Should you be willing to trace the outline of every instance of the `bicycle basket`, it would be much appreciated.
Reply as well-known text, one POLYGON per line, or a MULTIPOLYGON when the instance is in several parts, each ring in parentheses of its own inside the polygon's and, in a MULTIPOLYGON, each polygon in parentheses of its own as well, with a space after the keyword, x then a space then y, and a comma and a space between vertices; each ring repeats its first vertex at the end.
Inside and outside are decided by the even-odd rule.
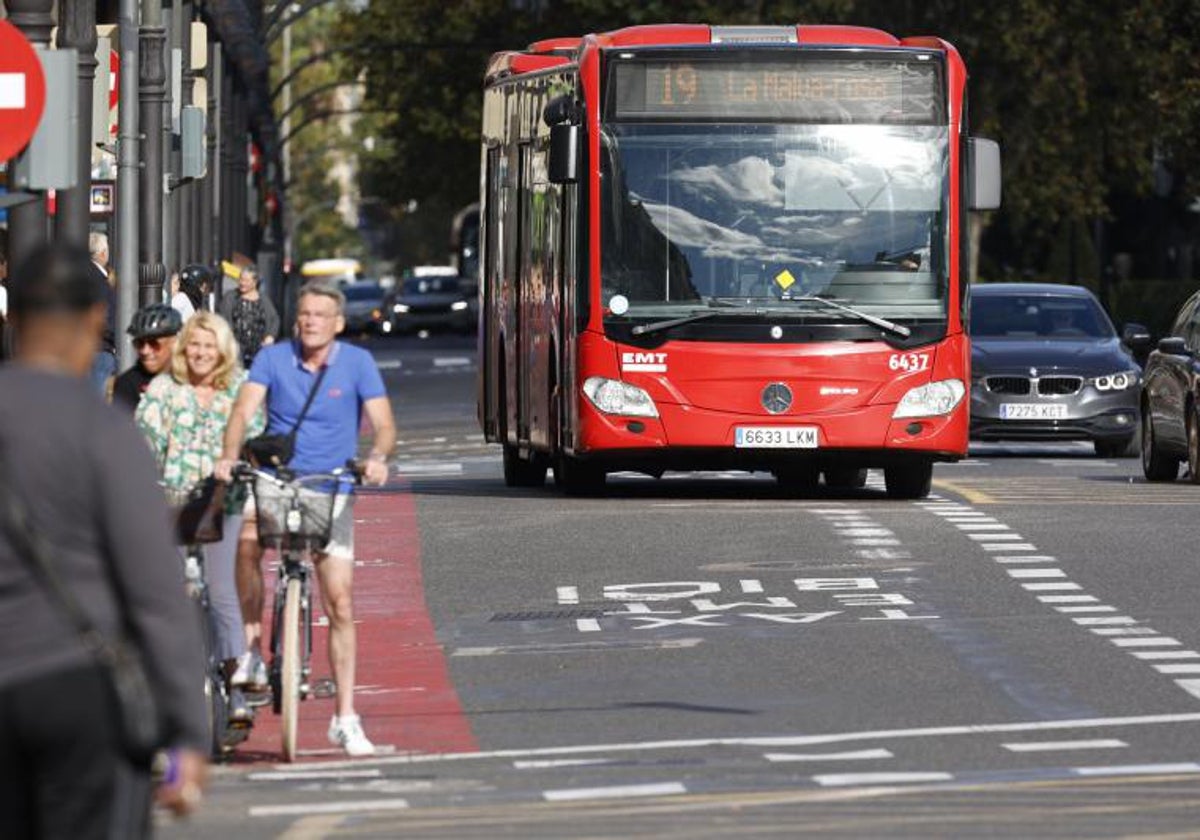
POLYGON ((305 546, 318 549, 328 544, 332 527, 336 492, 305 487, 293 483, 283 484, 258 476, 254 484, 254 492, 259 540, 260 544, 268 547, 291 546, 305 546))

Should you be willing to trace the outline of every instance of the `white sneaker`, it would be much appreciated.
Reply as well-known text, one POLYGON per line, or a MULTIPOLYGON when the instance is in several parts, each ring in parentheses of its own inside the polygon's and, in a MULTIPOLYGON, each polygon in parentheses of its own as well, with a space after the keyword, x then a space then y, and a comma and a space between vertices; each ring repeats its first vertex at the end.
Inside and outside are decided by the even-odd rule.
POLYGON ((239 657, 236 669, 230 679, 230 685, 258 690, 265 690, 269 684, 269 680, 265 664, 258 652, 252 650, 244 653, 239 657))
POLYGON ((375 747, 366 736, 358 715, 338 716, 334 715, 331 719, 328 735, 329 740, 333 745, 342 747, 348 756, 355 757, 369 756, 375 754, 375 747))

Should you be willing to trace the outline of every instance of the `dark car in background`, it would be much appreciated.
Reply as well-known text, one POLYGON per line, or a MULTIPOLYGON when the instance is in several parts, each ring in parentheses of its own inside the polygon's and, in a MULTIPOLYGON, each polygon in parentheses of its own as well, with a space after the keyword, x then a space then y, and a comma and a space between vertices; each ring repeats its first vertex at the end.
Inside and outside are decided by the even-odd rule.
POLYGON ((372 281, 362 281, 343 284, 340 288, 346 298, 346 303, 344 315, 346 324, 345 331, 347 335, 358 335, 380 331, 380 327, 384 320, 384 306, 385 290, 379 283, 372 281))
POLYGON ((1160 339, 1146 361, 1141 407, 1142 437, 1142 467, 1147 479, 1153 481, 1172 481, 1178 476, 1180 462, 1186 460, 1191 481, 1200 483, 1200 348, 1200 291, 1186 301, 1176 315, 1168 335, 1160 339))
POLYGON ((476 282, 472 279, 460 277, 452 267, 432 266, 414 269, 399 281, 396 288, 388 296, 385 302, 385 310, 388 317, 383 330, 392 333, 405 333, 446 330, 468 333, 476 330, 478 313, 476 282))
POLYGON ((972 345, 971 438, 979 440, 1092 441, 1098 455, 1112 457, 1129 453, 1136 441, 1142 373, 1132 353, 1149 342, 1149 333, 1140 325, 1128 323, 1120 337, 1096 297, 1084 287, 1047 283, 999 283, 972 286, 970 328, 972 345))

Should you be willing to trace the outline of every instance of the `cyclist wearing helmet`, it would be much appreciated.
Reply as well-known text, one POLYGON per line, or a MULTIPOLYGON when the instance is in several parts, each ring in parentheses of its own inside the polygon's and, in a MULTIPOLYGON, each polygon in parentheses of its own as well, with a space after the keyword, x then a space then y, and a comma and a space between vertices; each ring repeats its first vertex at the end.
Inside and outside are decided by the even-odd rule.
MULTIPOLYGON (((180 273, 180 290, 192 308, 192 312, 181 313, 185 320, 195 311, 206 309, 207 298, 212 289, 213 279, 210 270, 202 264, 188 264, 180 273)), ((174 298, 172 304, 176 303, 174 298)))
POLYGON ((137 362, 115 380, 113 391, 113 404, 125 407, 131 412, 135 410, 151 380, 166 369, 171 360, 176 336, 182 328, 183 320, 178 311, 164 304, 152 304, 136 312, 127 330, 133 341, 138 358, 137 362))

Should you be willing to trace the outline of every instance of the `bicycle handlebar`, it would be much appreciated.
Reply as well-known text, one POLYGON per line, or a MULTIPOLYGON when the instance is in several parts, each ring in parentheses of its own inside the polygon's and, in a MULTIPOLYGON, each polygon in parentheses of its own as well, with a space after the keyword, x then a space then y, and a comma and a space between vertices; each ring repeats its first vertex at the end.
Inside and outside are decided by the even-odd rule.
POLYGON ((365 463, 352 458, 346 462, 345 466, 326 473, 314 473, 298 475, 289 469, 281 468, 272 473, 259 468, 246 461, 236 461, 232 468, 233 481, 249 482, 256 478, 262 478, 281 486, 296 484, 309 484, 341 479, 346 476, 353 476, 355 485, 361 485, 365 474, 365 463))

